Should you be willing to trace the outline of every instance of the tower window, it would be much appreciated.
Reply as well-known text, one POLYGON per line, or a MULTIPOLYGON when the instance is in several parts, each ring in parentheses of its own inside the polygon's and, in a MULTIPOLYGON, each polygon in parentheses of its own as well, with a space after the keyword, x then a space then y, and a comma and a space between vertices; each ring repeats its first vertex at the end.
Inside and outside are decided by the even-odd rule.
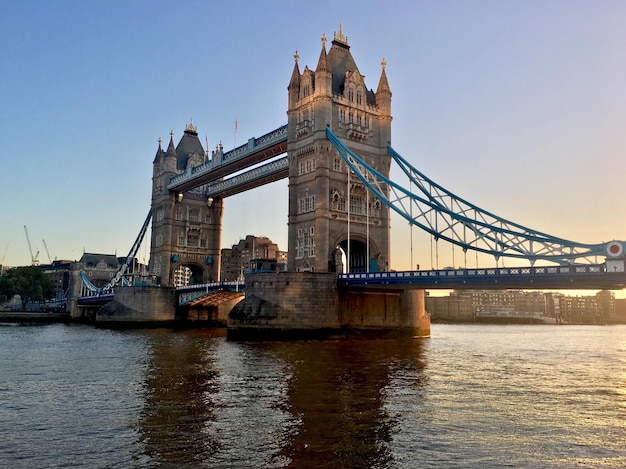
POLYGON ((187 236, 187 246, 190 247, 198 247, 199 241, 199 237, 197 233, 198 232, 189 232, 187 236))
POLYGON ((199 222, 200 218, 200 211, 197 209, 190 209, 188 213, 188 218, 190 222, 199 222))
POLYGON ((305 213, 310 212, 315 210, 315 195, 310 195, 312 196, 306 196, 299 199, 298 200, 298 213, 305 213))
POLYGON ((337 157, 336 156, 333 160, 333 171, 339 172, 343 171, 342 170, 341 158, 337 157))
POLYGON ((363 214, 363 200, 361 196, 351 196, 350 199, 350 212, 352 213, 359 214, 363 214))
POLYGON ((299 175, 301 175, 309 173, 315 171, 316 167, 316 160, 313 158, 309 158, 304 160, 299 161, 298 166, 298 171, 299 175))
POLYGON ((337 210, 343 212, 347 211, 346 210, 346 198, 344 197, 340 197, 337 203, 337 210))

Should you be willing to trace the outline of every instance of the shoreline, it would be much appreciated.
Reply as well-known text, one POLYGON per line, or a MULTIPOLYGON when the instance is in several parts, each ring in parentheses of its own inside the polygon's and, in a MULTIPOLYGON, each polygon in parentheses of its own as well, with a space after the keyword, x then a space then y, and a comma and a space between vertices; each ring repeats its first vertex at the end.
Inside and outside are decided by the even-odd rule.
POLYGON ((54 313, 40 312, 18 311, 2 311, 0 314, 0 322, 11 323, 27 323, 31 322, 46 323, 68 323, 73 321, 69 313, 54 313))

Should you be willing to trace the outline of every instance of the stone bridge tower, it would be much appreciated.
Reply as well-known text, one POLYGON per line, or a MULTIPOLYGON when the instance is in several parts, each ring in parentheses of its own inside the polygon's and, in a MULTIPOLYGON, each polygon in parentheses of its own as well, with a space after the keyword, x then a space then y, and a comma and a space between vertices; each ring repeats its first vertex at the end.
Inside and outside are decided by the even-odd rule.
POLYGON ((160 277, 161 285, 178 286, 193 283, 213 282, 219 280, 220 264, 221 230, 223 207, 223 199, 206 199, 204 186, 182 193, 171 193, 167 188, 171 177, 204 162, 208 155, 199 140, 196 127, 192 123, 188 124, 180 141, 175 148, 172 131, 167 150, 163 150, 160 142, 153 164, 151 253, 150 260, 150 272, 160 277))
POLYGON ((371 195, 353 173, 349 175, 347 167, 325 135, 327 126, 365 161, 384 175, 389 176, 391 158, 387 155, 387 146, 391 138, 391 93, 386 76, 384 58, 377 91, 368 90, 352 56, 349 45, 340 25, 339 33, 335 33, 330 49, 326 52, 326 36, 322 36, 322 49, 314 72, 306 66, 301 74, 296 51, 295 64, 288 89, 289 219, 288 223, 289 245, 288 270, 326 272, 388 270, 390 252, 389 245, 390 231, 389 210, 381 201, 371 195))

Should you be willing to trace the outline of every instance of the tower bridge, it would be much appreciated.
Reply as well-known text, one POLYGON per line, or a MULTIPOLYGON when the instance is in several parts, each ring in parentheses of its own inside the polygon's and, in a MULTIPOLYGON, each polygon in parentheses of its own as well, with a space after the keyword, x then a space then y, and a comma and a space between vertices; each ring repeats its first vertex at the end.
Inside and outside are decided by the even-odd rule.
POLYGON ((277 274, 256 274, 246 279, 246 298, 235 306, 228 321, 235 334, 255 331, 339 329, 343 327, 428 333, 430 323, 424 308, 423 289, 480 287, 515 288, 625 288, 625 241, 592 244, 578 243, 533 230, 479 208, 429 179, 391 147, 391 93, 383 58, 376 90, 368 89, 350 51, 348 40, 340 27, 328 50, 325 34, 316 67, 300 70, 298 52, 287 87, 287 123, 230 151, 218 146, 211 154, 201 145, 196 128, 190 121, 176 146, 172 132, 166 150, 159 144, 153 163, 152 214, 150 273, 159 277, 161 286, 172 286, 179 269, 187 269, 192 283, 214 285, 219 282, 222 218, 227 197, 288 177, 288 272, 277 274), (433 237, 459 246, 464 252, 475 251, 492 255, 496 261, 503 256, 530 266, 508 269, 462 269, 455 271, 390 272, 390 214, 392 210, 433 237), (409 183, 390 180, 391 164, 398 164, 409 183), (552 263, 557 267, 536 267, 536 261, 552 263))

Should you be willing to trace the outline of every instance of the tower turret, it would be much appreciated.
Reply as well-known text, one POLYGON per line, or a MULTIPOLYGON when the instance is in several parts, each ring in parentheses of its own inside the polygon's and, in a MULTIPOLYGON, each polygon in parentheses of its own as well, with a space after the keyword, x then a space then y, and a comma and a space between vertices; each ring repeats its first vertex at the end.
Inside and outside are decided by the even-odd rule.
POLYGON ((391 101, 392 93, 390 89, 386 74, 386 60, 383 58, 381 62, 381 67, 382 69, 377 90, 375 94, 376 103, 379 113, 378 120, 379 118, 381 144, 388 144, 391 140, 391 123, 392 119, 391 112, 391 101))
POLYGON ((326 35, 323 33, 322 40, 322 48, 315 72, 315 96, 325 96, 332 97, 332 75, 330 67, 328 63, 326 48, 326 35))
POLYGON ((382 69, 376 94, 376 102, 380 110, 383 114, 391 115, 391 99, 392 95, 387 78, 385 68, 386 70, 386 60, 383 58, 381 62, 381 67, 382 69))
POLYGON ((170 133, 170 141, 168 147, 162 160, 162 168, 164 172, 175 173, 177 172, 177 157, 176 150, 173 139, 174 133, 172 130, 170 133))
POLYGON ((297 50, 294 55, 295 63, 290 82, 288 86, 288 92, 289 98, 288 109, 292 109, 296 104, 299 97, 300 89, 300 75, 298 62, 299 58, 297 50))
POLYGON ((155 157, 153 161, 153 165, 159 165, 164 154, 164 152, 162 148, 162 140, 159 136, 158 143, 158 148, 155 157))

